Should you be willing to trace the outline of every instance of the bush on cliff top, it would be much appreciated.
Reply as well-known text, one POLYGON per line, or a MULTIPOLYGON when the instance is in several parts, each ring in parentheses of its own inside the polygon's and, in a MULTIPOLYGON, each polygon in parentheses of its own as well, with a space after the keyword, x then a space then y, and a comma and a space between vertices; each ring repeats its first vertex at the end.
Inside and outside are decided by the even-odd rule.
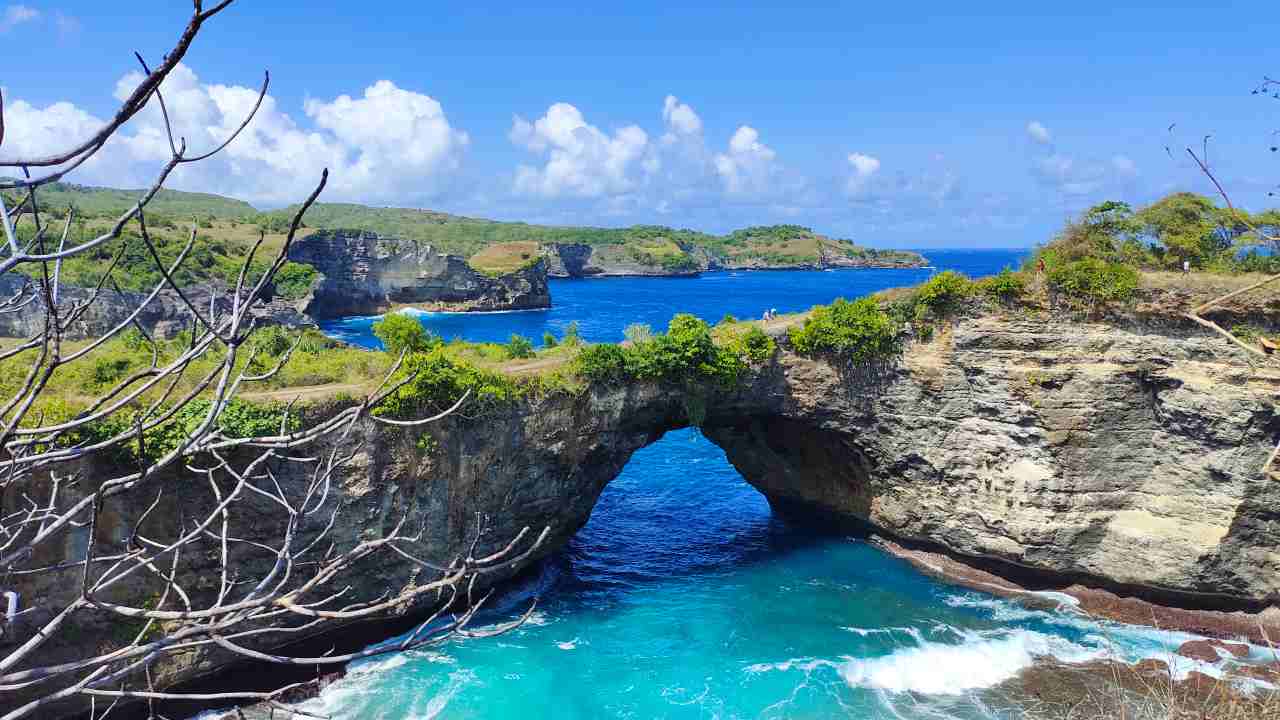
POLYGON ((815 306, 803 326, 789 330, 790 343, 802 355, 835 355, 857 363, 891 356, 897 353, 900 346, 897 323, 872 298, 862 298, 852 302, 839 298, 829 306, 815 306))
POLYGON ((1006 266, 1001 272, 996 275, 986 277, 974 282, 974 289, 994 299, 1005 302, 1013 301, 1024 294, 1026 290, 1026 276, 1022 273, 1013 271, 1006 266))
POLYGON ((402 313, 389 313, 372 325, 373 334, 380 340, 388 353, 398 356, 403 352, 421 352, 429 350, 439 344, 440 340, 429 332, 416 318, 402 313))
POLYGON ((974 283, 964 274, 948 270, 936 275, 918 287, 915 295, 918 302, 935 312, 940 313, 952 308, 962 300, 972 295, 974 291, 974 283))
POLYGON ((409 354, 393 382, 399 382, 406 377, 411 378, 387 398, 377 410, 378 414, 401 418, 417 418, 437 413, 449 408, 470 389, 471 395, 460 414, 468 416, 512 402, 522 396, 525 389, 518 380, 497 371, 484 369, 449 358, 442 347, 428 351, 409 354))
POLYGON ((1054 290, 1074 300, 1084 301, 1091 304, 1130 299, 1137 289, 1139 280, 1137 270, 1127 265, 1105 261, 1095 258, 1087 258, 1059 265, 1048 272, 1048 284, 1054 290))
POLYGON ((648 333, 635 333, 628 346, 606 344, 587 346, 577 356, 577 371, 591 381, 615 381, 630 379, 683 383, 709 380, 726 387, 736 383, 748 366, 765 362, 777 348, 774 342, 757 327, 753 326, 728 333, 718 343, 707 323, 691 315, 681 314, 672 319, 665 334, 652 336, 648 333))

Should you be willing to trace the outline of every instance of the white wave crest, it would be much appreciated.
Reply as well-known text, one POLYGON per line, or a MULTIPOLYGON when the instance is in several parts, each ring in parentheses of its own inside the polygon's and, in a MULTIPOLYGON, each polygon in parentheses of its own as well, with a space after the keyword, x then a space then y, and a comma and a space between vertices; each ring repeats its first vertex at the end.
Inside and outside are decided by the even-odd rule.
POLYGON ((993 686, 1011 678, 1030 666, 1039 658, 1051 656, 1065 662, 1076 663, 1102 657, 1103 651, 1078 646, 1062 638, 1026 630, 1014 630, 995 638, 967 632, 964 644, 947 644, 928 641, 919 642, 917 646, 900 649, 886 656, 863 659, 851 658, 841 666, 841 675, 850 686, 895 692, 917 692, 926 694, 951 695, 993 686))

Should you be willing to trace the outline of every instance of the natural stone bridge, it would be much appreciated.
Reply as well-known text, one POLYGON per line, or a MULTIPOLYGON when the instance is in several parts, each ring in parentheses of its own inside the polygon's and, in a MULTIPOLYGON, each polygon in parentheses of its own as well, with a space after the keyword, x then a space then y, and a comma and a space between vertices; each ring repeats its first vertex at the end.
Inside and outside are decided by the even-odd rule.
MULTIPOLYGON (((1280 483, 1259 472, 1280 429, 1274 405, 1280 375, 1253 370, 1229 344, 1196 331, 1124 329, 1098 324, 1047 324, 987 317, 962 321, 928 343, 912 345, 898 363, 877 373, 839 372, 832 365, 784 352, 735 392, 707 391, 703 432, 775 507, 799 506, 858 522, 900 540, 923 543, 1004 571, 1030 573, 1048 584, 1079 582, 1132 592, 1175 605, 1254 608, 1280 598, 1280 483)), ((389 526, 405 509, 422 516, 443 547, 462 542, 481 511, 493 519, 495 545, 524 526, 552 528, 554 550, 585 523, 602 489, 622 470, 633 452, 688 422, 683 390, 653 383, 594 388, 580 397, 552 396, 482 422, 459 420, 433 427, 439 454, 418 462, 410 452, 382 451, 352 475, 351 498, 371 519, 389 526)))
MULTIPOLYGON (((957 321, 876 372, 848 371, 783 350, 733 391, 694 387, 692 395, 707 408, 701 430, 772 504, 852 520, 901 542, 920 543, 997 571, 1033 577, 1047 586, 1080 583, 1132 593, 1172 605, 1254 610, 1280 602, 1280 482, 1260 471, 1280 430, 1275 404, 1280 374, 1252 367, 1233 345, 1194 328, 1011 320, 988 316, 957 321)), ((359 427, 360 446, 330 502, 341 506, 331 536, 340 545, 385 535, 404 517, 409 528, 424 528, 422 557, 457 557, 471 542, 480 515, 491 521, 481 553, 501 548, 524 527, 551 529, 542 556, 557 550, 586 522, 600 494, 638 449, 689 423, 690 389, 649 383, 597 385, 578 395, 557 392, 473 419, 458 415, 419 430, 395 429, 369 422, 359 427)), ((348 600, 394 594, 417 579, 417 568, 408 561, 386 555, 356 567, 348 600)), ((188 678, 219 667, 227 658, 201 652, 161 672, 160 682, 188 678)), ((233 529, 237 536, 273 543, 281 531, 268 507, 233 529)), ((69 598, 78 585, 38 574, 20 588, 24 597, 69 598)), ((156 510, 156 522, 175 523, 201 499, 176 487, 156 510)), ((104 511, 99 532, 123 534, 131 520, 104 511)), ((77 642, 94 644, 114 628, 85 625, 77 642)), ((83 648, 49 646, 49 660, 83 648)), ((79 552, 70 541, 57 551, 69 559, 79 552)), ((198 576, 183 583, 207 591, 198 576)), ((302 534, 323 530, 321 520, 302 534)))

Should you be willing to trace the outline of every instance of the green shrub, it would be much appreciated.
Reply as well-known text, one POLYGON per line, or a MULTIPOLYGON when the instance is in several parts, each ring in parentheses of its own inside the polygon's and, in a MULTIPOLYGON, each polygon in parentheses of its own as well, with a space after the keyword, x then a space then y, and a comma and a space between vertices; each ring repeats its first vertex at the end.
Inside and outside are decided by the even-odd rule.
POLYGON ((306 296, 315 280, 321 275, 312 265, 292 262, 285 262, 276 273, 273 279, 273 283, 276 295, 284 299, 295 300, 306 296))
POLYGON ((565 345, 573 347, 580 345, 582 341, 579 332, 579 325, 576 320, 570 322, 566 329, 562 342, 565 345))
POLYGON ((505 347, 506 354, 511 359, 526 359, 535 357, 535 353, 532 342, 527 338, 518 334, 512 334, 509 339, 505 347))
POLYGON ((402 313, 389 313, 380 320, 374 323, 372 327, 373 333, 382 343, 386 351, 394 356, 406 352, 421 352, 430 350, 441 342, 425 328, 415 317, 402 313))
MULTIPOLYGON (((234 397, 226 405, 218 420, 217 428, 225 437, 236 438, 272 436, 297 430, 301 425, 299 418, 292 413, 285 421, 286 406, 276 403, 260 404, 234 397)), ((212 405, 211 399, 197 398, 180 408, 169 421, 144 433, 141 454, 135 438, 125 445, 126 453, 151 459, 157 459, 179 447, 189 439, 204 422, 212 405)), ((100 441, 127 431, 136 426, 138 414, 137 409, 120 411, 89 425, 81 433, 91 440, 100 441)), ((162 410, 151 417, 163 414, 162 410)))
POLYGON ((1133 268, 1123 264, 1107 262, 1096 258, 1088 258, 1060 265, 1048 272, 1048 283, 1056 291, 1073 299, 1097 303, 1124 300, 1132 296, 1138 285, 1138 272, 1133 268))
POLYGON ((622 347, 615 344, 598 344, 585 347, 578 354, 576 360, 578 372, 587 378, 594 381, 611 382, 623 380, 628 376, 628 352, 622 347))
POLYGON ((102 387, 112 385, 127 376, 132 364, 130 358, 111 355, 94 358, 92 362, 91 375, 92 384, 102 387))
POLYGON ((1020 273, 1013 272, 1010 268, 1006 267, 999 274, 982 279, 974 283, 977 290, 990 297, 1005 302, 1009 302, 1016 299, 1025 293, 1026 283, 1025 277, 1020 273))
POLYGON ((801 354, 812 356, 826 354, 836 355, 857 362, 890 356, 899 350, 897 323, 873 299, 863 298, 852 302, 839 298, 829 306, 816 306, 802 327, 790 329, 789 334, 791 344, 801 354))
POLYGON ((769 360, 773 355, 777 347, 775 341, 757 326, 751 325, 745 331, 733 333, 725 344, 725 349, 735 355, 743 362, 750 365, 759 365, 769 360))
POLYGON ((277 325, 271 325, 256 330, 250 338, 248 345, 251 352, 257 352, 261 361, 268 366, 273 365, 275 360, 279 358, 293 346, 294 339, 285 328, 277 325))
MULTIPOLYGON (((746 367, 746 362, 736 350, 718 347, 712 337, 710 328, 705 321, 691 315, 679 314, 670 321, 667 333, 633 343, 626 347, 615 345, 593 345, 579 353, 577 369, 581 375, 592 381, 612 381, 624 378, 665 382, 686 383, 702 380, 710 380, 724 386, 734 385, 746 367)), ((761 351, 759 341, 753 341, 751 348, 740 352, 757 354, 761 351)))
POLYGON ((654 336, 650 325, 641 323, 634 323, 628 325, 624 330, 624 336, 629 343, 636 344, 640 344, 648 342, 652 340, 654 336))
POLYGON ((935 312, 943 312, 952 307, 960 301, 972 294, 974 290, 974 284, 968 277, 954 271, 948 270, 936 275, 917 289, 916 294, 917 301, 935 312))
POLYGON ((545 331, 542 337, 544 348, 549 349, 555 348, 557 345, 557 341, 555 335, 549 331, 545 331))
POLYGON ((409 354, 400 373, 400 377, 411 376, 410 380, 386 399, 376 412, 395 417, 406 418, 419 417, 446 409, 459 400, 468 389, 472 393, 462 412, 467 416, 507 404, 521 397, 522 391, 516 380, 502 373, 483 369, 466 363, 456 361, 445 355, 445 348, 438 347, 432 351, 409 354))

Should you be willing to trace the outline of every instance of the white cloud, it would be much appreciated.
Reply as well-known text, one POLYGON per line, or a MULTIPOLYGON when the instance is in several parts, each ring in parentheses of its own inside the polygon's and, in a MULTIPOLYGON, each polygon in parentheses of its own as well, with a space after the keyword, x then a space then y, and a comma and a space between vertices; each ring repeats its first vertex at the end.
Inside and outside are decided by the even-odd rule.
POLYGON ((681 103, 675 96, 669 95, 664 99, 663 118, 670 135, 675 136, 700 135, 703 126, 700 118, 689 105, 681 103))
POLYGON ((1046 145, 1052 143, 1052 137, 1050 131, 1041 123, 1037 121, 1030 121, 1026 127, 1026 131, 1029 137, 1037 143, 1046 145))
POLYGON ((0 15, 0 32, 5 32, 23 23, 36 20, 41 16, 38 10, 22 4, 11 4, 6 7, 2 15, 0 15))
MULTIPOLYGON (((227 194, 265 205, 280 205, 300 201, 312 189, 326 166, 331 173, 324 199, 376 202, 425 200, 442 194, 458 167, 469 137, 450 125, 440 104, 428 96, 401 89, 386 80, 373 83, 359 99, 343 95, 330 101, 308 100, 303 111, 314 127, 302 126, 268 95, 248 129, 220 154, 203 162, 182 166, 171 176, 170 187, 227 194)), ((189 154, 201 153, 221 143, 243 120, 257 98, 256 88, 204 83, 187 66, 178 65, 162 86, 176 136, 186 140, 189 154)), ((92 160, 74 174, 74 181, 118 187, 146 185, 170 154, 158 103, 151 103, 92 160)), ((40 109, 18 99, 8 107, 6 143, 0 153, 8 157, 46 154, 73 145, 101 127, 104 122, 70 103, 59 102, 40 109)), ((133 72, 117 82, 116 97, 126 97, 142 78, 133 72)))
POLYGON ((731 195, 763 195, 768 193, 771 188, 771 180, 776 171, 776 153, 760 141, 759 132, 750 126, 744 125, 739 127, 730 140, 726 152, 716 155, 714 161, 716 170, 724 184, 725 191, 731 195))
POLYGON ((846 185, 846 191, 852 195, 861 192, 867 185, 870 180, 879 170, 881 166, 880 160, 872 156, 856 152, 848 155, 847 159, 851 167, 851 174, 846 185))
POLYGON ((1056 152, 1036 161, 1033 171, 1041 183, 1052 188, 1067 198, 1078 198, 1106 193, 1122 193, 1127 185, 1137 178, 1138 170, 1135 163, 1127 156, 1117 155, 1107 161, 1081 159, 1060 152, 1056 152))
POLYGON ((515 116, 509 136, 514 144, 548 158, 542 167, 523 165, 517 167, 514 188, 517 194, 557 197, 565 196, 591 198, 620 195, 632 191, 642 182, 643 176, 657 170, 659 160, 649 152, 649 137, 639 126, 631 125, 620 128, 611 136, 585 121, 581 112, 569 103, 557 103, 549 107, 545 115, 532 123, 519 116, 515 116))

